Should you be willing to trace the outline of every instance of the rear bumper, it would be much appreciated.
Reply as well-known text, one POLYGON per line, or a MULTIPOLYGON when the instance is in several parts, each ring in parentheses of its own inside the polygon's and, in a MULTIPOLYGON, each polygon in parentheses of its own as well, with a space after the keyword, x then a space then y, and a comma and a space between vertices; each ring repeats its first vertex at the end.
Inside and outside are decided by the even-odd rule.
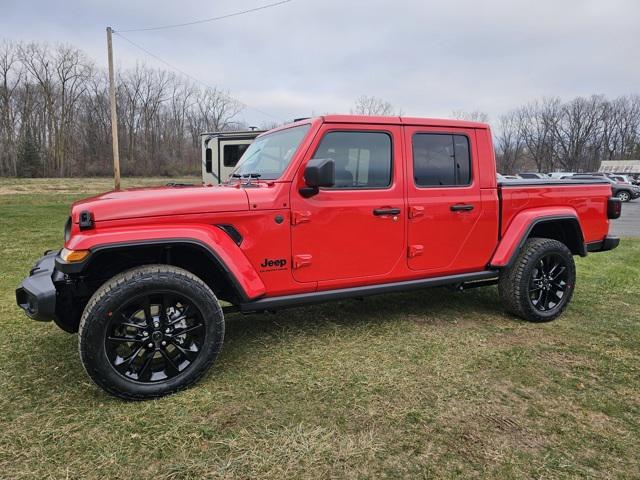
POLYGON ((31 270, 29 275, 21 284, 16 291, 16 299, 18 306, 20 306, 30 318, 40 321, 50 321, 55 319, 56 301, 57 292, 54 283, 54 279, 64 275, 55 269, 55 259, 58 254, 57 250, 56 251, 45 252, 44 256, 39 259, 31 270))
POLYGON ((620 241, 618 237, 611 236, 606 236, 602 241, 587 243, 587 252, 599 252, 613 250, 619 245, 620 241))

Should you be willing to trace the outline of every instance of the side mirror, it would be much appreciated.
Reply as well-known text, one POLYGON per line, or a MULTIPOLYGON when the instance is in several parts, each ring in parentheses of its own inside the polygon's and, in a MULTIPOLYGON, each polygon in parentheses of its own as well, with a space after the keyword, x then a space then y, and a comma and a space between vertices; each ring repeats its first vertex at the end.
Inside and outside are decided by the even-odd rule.
POLYGON ((320 187, 332 187, 335 183, 335 163, 333 159, 328 158, 326 159, 311 159, 308 163, 304 172, 304 176, 306 187, 301 188, 300 192, 303 197, 308 198, 318 193, 320 187))

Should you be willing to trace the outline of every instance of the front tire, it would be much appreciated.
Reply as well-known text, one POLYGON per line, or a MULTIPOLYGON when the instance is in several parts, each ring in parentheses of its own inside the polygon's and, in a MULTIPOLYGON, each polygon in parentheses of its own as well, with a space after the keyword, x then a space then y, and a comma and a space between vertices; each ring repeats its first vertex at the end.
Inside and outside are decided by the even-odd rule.
POLYGON ((498 285, 500 298, 503 304, 508 311, 526 320, 533 322, 547 322, 553 320, 563 313, 570 301, 574 291, 576 275, 575 264, 571 253, 567 246, 556 240, 544 238, 532 238, 527 240, 512 265, 501 271, 498 285))
POLYGON ((96 291, 85 308, 79 327, 79 348, 81 360, 87 373, 96 384, 112 395, 129 400, 139 400, 158 397, 186 388, 201 378, 215 360, 222 346, 224 335, 224 318, 218 301, 211 289, 200 279, 186 270, 168 265, 151 265, 132 269, 115 276, 96 291))

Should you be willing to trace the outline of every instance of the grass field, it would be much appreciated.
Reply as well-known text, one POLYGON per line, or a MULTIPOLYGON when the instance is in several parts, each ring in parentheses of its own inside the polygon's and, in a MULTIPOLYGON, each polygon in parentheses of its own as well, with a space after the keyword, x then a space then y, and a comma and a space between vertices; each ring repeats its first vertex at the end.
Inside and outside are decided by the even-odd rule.
POLYGON ((640 240, 625 240, 617 250, 578 259, 578 284, 572 305, 559 321, 541 325, 528 324, 502 313, 494 286, 461 293, 440 289, 376 297, 285 311, 277 315, 228 315, 225 347, 216 365, 196 387, 167 398, 140 403, 126 403, 107 396, 86 377, 78 358, 76 336, 64 333, 52 324, 29 321, 14 304, 14 290, 44 249, 59 247, 70 200, 110 187, 109 180, 0 180, 0 478, 9 478, 401 478, 576 478, 640 478, 640 240))

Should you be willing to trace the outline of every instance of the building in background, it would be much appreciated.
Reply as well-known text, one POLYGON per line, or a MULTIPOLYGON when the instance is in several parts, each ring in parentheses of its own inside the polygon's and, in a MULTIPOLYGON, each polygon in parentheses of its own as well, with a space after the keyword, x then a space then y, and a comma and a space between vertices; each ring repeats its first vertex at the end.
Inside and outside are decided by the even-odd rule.
POLYGON ((640 160, 606 160, 602 161, 599 172, 616 173, 636 174, 640 174, 640 160))

